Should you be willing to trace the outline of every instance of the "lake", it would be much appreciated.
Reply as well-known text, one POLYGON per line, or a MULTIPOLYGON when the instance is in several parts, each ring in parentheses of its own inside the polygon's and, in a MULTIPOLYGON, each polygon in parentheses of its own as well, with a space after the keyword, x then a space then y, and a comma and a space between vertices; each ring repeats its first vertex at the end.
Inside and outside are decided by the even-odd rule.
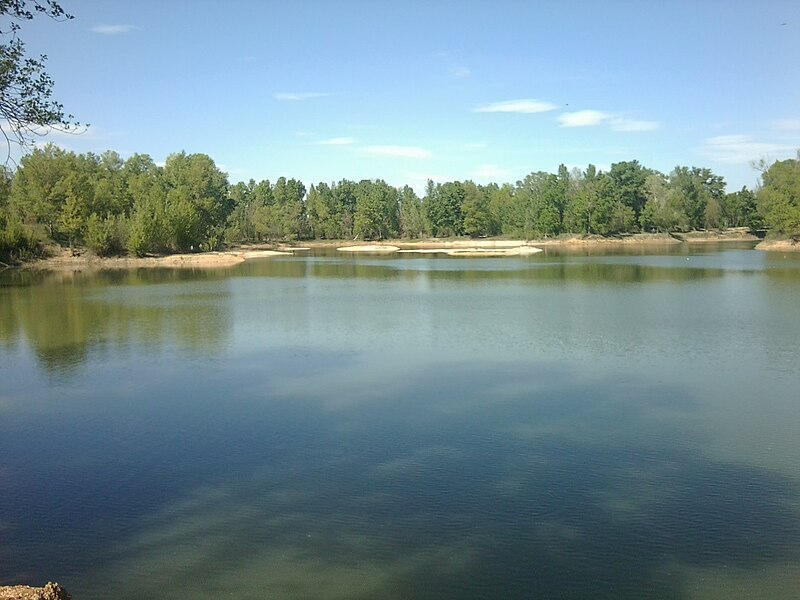
POLYGON ((343 256, 331 251, 250 261, 221 270, 144 270, 68 274, 6 271, 0 275, 0 583, 62 583, 77 600, 161 598, 608 599, 796 599, 800 588, 800 256, 756 252, 748 246, 682 247, 665 250, 593 253, 549 251, 525 258, 440 258, 427 255, 343 256))

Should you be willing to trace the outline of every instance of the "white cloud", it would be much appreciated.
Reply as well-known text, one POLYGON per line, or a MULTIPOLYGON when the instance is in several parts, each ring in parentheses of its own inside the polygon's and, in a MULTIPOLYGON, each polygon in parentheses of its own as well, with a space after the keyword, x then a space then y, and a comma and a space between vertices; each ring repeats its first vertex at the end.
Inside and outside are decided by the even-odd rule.
POLYGON ((123 25, 117 24, 115 25, 107 24, 96 26, 90 29, 92 32, 104 35, 116 35, 125 34, 137 28, 132 25, 123 25))
POLYGON ((451 77, 455 79, 461 79, 466 78, 471 76, 471 70, 464 66, 456 68, 451 72, 451 77))
POLYGON ((418 147, 385 145, 379 145, 364 148, 363 152, 373 155, 388 156, 407 158, 421 159, 430 158, 433 154, 429 151, 418 147))
POLYGON ((471 176, 477 179, 485 179, 496 180, 506 178, 511 175, 510 171, 493 164, 487 164, 477 167, 471 174, 471 176))
POLYGON ((326 92, 280 92, 274 94, 274 99, 282 101, 302 101, 310 99, 334 96, 334 93, 326 92))
POLYGON ((707 139, 702 147, 698 149, 699 153, 709 159, 717 162, 729 164, 748 164, 752 161, 763 158, 775 159, 777 155, 791 155, 797 146, 756 141, 749 135, 723 135, 707 139))
POLYGON ((526 114, 548 112, 556 109, 557 105, 546 101, 527 99, 503 101, 489 104, 475 108, 473 112, 492 113, 521 113, 526 114))
POLYGON ((772 122, 773 128, 779 131, 800 131, 800 119, 785 119, 772 122))
POLYGON ((582 110, 573 112, 566 112, 559 115, 558 120, 562 127, 580 127, 595 126, 603 123, 611 118, 611 114, 596 110, 582 110))
POLYGON ((615 118, 612 122, 612 128, 614 131, 627 132, 643 132, 652 131, 659 128, 659 123, 655 121, 635 120, 620 118, 615 118))
POLYGON ((319 145, 339 146, 346 145, 350 145, 355 143, 357 141, 353 138, 347 137, 337 137, 315 142, 319 145))

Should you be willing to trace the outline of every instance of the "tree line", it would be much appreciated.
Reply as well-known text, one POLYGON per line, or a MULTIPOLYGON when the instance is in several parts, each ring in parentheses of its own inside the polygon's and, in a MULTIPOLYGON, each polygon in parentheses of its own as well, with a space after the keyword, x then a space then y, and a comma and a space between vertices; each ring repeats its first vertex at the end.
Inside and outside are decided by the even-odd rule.
POLYGON ((591 165, 570 170, 562 164, 555 173, 533 172, 514 184, 478 184, 472 181, 428 182, 422 198, 409 186, 394 188, 381 179, 314 184, 307 188, 301 180, 285 179, 232 183, 207 154, 174 153, 158 166, 149 155, 135 154, 124 160, 117 152, 77 154, 50 144, 23 157, 15 171, 0 178, 0 256, 22 258, 36 253, 44 242, 87 247, 99 255, 130 253, 134 255, 216 249, 228 244, 319 239, 370 239, 469 236, 504 236, 531 239, 568 234, 611 235, 638 232, 665 232, 734 227, 765 228, 779 235, 800 235, 800 156, 764 167, 760 189, 726 192, 724 179, 706 168, 678 166, 668 174, 644 167, 636 160, 617 162, 604 172, 591 165))

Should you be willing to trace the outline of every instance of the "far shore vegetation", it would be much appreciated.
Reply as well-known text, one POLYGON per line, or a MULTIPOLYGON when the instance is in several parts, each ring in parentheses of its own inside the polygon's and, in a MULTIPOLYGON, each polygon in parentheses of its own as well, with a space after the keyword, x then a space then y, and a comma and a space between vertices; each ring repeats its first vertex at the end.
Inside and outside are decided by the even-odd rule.
POLYGON ((209 250, 249 243, 292 242, 307 240, 350 240, 421 239, 431 237, 504 237, 531 240, 570 234, 608 236, 644 232, 685 232, 739 228, 768 232, 770 237, 791 239, 800 236, 800 156, 763 166, 759 188, 727 192, 724 179, 706 168, 677 166, 668 175, 643 166, 636 160, 615 163, 605 173, 590 165, 581 170, 559 166, 557 173, 533 172, 514 184, 477 184, 472 181, 428 182, 422 198, 410 187, 394 188, 382 180, 342 181, 307 185, 295 179, 231 183, 208 155, 175 153, 160 167, 149 155, 135 154, 124 160, 115 152, 77 154, 49 144, 24 156, 15 170, 0 177, 0 261, 9 264, 41 255, 47 246, 57 245, 90 251, 98 256, 163 254, 209 250))

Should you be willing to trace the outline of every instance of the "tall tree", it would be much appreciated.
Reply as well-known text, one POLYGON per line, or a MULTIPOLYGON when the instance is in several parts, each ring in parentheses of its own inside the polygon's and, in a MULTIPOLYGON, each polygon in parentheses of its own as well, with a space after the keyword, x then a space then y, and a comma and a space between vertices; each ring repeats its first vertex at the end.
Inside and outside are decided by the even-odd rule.
POLYGON ((766 226, 781 235, 800 237, 800 151, 796 158, 775 162, 762 174, 762 185, 757 197, 758 209, 764 220, 766 226))
POLYGON ((643 168, 636 159, 612 164, 608 174, 613 183, 615 196, 622 204, 632 210, 637 220, 647 199, 645 184, 649 170, 643 168))
POLYGON ((528 239, 540 235, 557 235, 561 230, 561 215, 564 203, 563 189, 557 175, 540 171, 528 175, 522 180, 517 182, 512 211, 512 218, 516 226, 517 233, 528 239))
POLYGON ((465 193, 464 200, 462 204, 463 228, 465 234, 474 237, 496 235, 499 229, 493 217, 490 206, 489 190, 470 181, 466 181, 463 185, 465 193))
POLYGON ((359 183, 356 189, 356 207, 354 217, 354 233, 364 239, 380 239, 398 236, 398 191, 382 180, 373 181, 365 180, 359 183))
POLYGON ((400 192, 399 197, 399 223, 401 235, 406 238, 420 238, 429 234, 429 228, 425 218, 423 205, 421 200, 410 186, 406 185, 400 192))
MULTIPOLYGON (((228 182, 227 175, 218 169, 212 159, 204 154, 188 154, 181 152, 168 156, 163 169, 163 179, 166 186, 168 198, 168 209, 174 211, 174 217, 184 220, 189 218, 189 213, 193 211, 197 215, 190 218, 191 226, 184 224, 179 227, 181 231, 192 232, 190 240, 186 240, 190 246, 208 243, 214 247, 217 241, 221 241, 221 230, 231 209, 228 194, 228 182)), ((182 242, 178 245, 184 249, 187 245, 182 242)))
POLYGON ((725 184, 723 178, 714 174, 710 169, 705 168, 677 166, 670 174, 670 187, 676 192, 682 203, 684 212, 688 220, 689 228, 698 229, 706 227, 710 222, 709 217, 715 218, 718 211, 713 206, 707 214, 708 202, 718 203, 724 195, 725 184))

